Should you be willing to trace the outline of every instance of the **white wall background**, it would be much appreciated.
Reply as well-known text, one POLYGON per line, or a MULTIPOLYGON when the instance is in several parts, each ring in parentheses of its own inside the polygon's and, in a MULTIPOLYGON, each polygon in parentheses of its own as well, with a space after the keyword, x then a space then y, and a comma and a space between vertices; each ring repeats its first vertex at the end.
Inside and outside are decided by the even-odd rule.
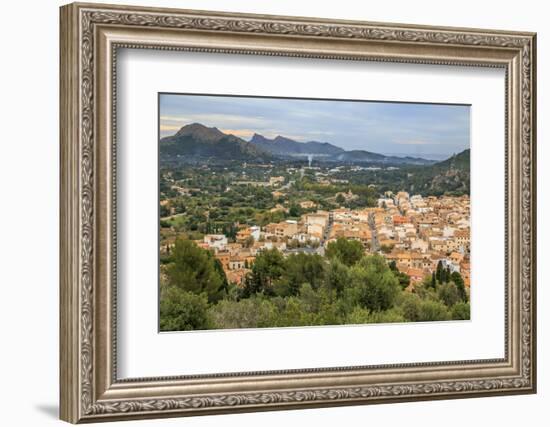
MULTIPOLYGON (((62 3, 56 0, 28 1, 4 3, 0 28, 2 61, 0 69, 0 264, 0 325, 2 348, 0 352, 0 377, 1 425, 45 426, 62 424, 57 419, 58 385, 58 96, 58 8, 62 3)), ((550 338, 545 327, 550 320, 550 294, 545 286, 550 269, 545 260, 550 255, 549 228, 544 219, 550 217, 550 204, 547 197, 550 173, 544 166, 550 159, 550 150, 544 142, 549 137, 550 127, 541 119, 550 115, 550 94, 545 76, 550 75, 550 35, 544 3, 534 0, 485 2, 466 0, 456 2, 395 0, 391 2, 281 0, 266 2, 239 0, 177 0, 148 1, 132 0, 133 4, 188 8, 364 20, 534 31, 538 32, 538 113, 539 165, 538 182, 539 204, 538 244, 539 258, 538 290, 539 312, 538 330, 539 370, 539 395, 484 398, 459 400, 216 416, 194 418, 128 422, 124 426, 174 425, 201 426, 228 425, 250 426, 309 425, 397 425, 405 422, 410 426, 460 426, 487 425, 512 426, 522 425, 539 426, 547 425, 550 379, 547 368, 550 354, 550 338)))

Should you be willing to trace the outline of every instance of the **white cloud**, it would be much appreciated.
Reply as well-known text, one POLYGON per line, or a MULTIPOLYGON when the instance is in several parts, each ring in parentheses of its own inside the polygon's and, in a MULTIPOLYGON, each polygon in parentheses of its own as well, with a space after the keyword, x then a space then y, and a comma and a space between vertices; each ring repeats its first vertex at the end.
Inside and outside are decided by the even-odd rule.
POLYGON ((231 125, 261 126, 268 123, 264 118, 260 117, 223 114, 190 114, 183 116, 160 116, 161 123, 179 124, 183 125, 196 122, 212 127, 231 127, 231 125))

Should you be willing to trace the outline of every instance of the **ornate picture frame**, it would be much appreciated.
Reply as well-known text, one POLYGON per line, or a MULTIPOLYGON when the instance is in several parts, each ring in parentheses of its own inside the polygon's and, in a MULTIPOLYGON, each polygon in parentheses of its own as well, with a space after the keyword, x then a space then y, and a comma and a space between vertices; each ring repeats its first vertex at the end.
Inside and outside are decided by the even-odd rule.
POLYGON ((60 418, 71 423, 255 411, 530 393, 536 392, 536 88, 536 35, 531 33, 360 22, 77 3, 61 7, 61 28, 60 133, 61 137, 60 272, 60 418), (373 366, 360 366, 179 377, 124 379, 117 378, 116 291, 116 123, 116 64, 118 48, 147 49, 388 62, 499 67, 506 71, 506 140, 506 224, 506 257, 505 357, 500 359, 373 366))

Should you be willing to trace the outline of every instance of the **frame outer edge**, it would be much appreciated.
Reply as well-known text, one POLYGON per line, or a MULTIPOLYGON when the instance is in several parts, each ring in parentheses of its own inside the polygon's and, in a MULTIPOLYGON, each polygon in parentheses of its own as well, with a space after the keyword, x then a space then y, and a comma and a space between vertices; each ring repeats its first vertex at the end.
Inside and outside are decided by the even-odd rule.
MULTIPOLYGON (((94 366, 95 338, 89 322, 95 305, 92 290, 96 283, 88 268, 94 265, 93 244, 88 238, 95 233, 93 208, 96 202, 89 179, 97 169, 93 157, 95 127, 89 127, 96 111, 81 110, 82 106, 94 101, 94 70, 90 79, 87 61, 80 62, 83 58, 93 63, 93 42, 94 38, 81 40, 81 27, 86 29, 89 21, 80 21, 82 9, 88 7, 93 11, 140 12, 162 11, 168 13, 192 13, 198 15, 201 29, 220 30, 212 18, 240 17, 261 20, 280 19, 300 36, 312 36, 296 24, 301 23, 314 30, 328 21, 318 21, 313 18, 269 17, 258 15, 221 13, 77 3, 61 7, 60 62, 60 137, 61 141, 60 254, 60 349, 61 419, 73 423, 128 419, 299 408, 371 403, 380 403, 384 400, 375 398, 367 402, 365 397, 354 397, 356 389, 342 390, 344 394, 333 399, 334 389, 315 391, 298 390, 292 393, 236 394, 228 396, 206 396, 187 399, 162 399, 97 401, 95 395, 94 366), (267 396, 273 401, 263 401, 267 396), (351 396, 343 396, 349 391, 351 396)), ((442 384, 440 391, 435 384, 423 384, 423 393, 415 389, 415 384, 401 386, 405 392, 387 398, 391 402, 491 395, 532 393, 536 391, 536 323, 535 302, 536 280, 536 180, 535 176, 536 144, 535 112, 536 34, 496 32, 468 29, 462 43, 473 45, 478 43, 516 49, 531 49, 524 58, 531 62, 527 82, 529 96, 524 100, 529 119, 522 123, 531 136, 522 140, 528 153, 522 160, 526 163, 527 179, 522 190, 531 194, 525 194, 524 219, 527 229, 528 284, 524 285, 525 309, 530 314, 523 319, 527 328, 522 357, 529 362, 522 378, 499 390, 498 382, 472 384, 471 395, 452 389, 453 384, 442 384)), ((461 44, 452 38, 455 28, 424 27, 430 32, 447 31, 445 37, 425 38, 418 32, 420 43, 434 45, 444 43, 461 44)), ((325 28, 319 28, 319 35, 329 38, 364 37, 357 29, 347 28, 351 33, 334 35, 325 28)), ((416 32, 410 29, 423 27, 404 26, 405 33, 396 35, 399 41, 410 36, 416 41, 416 32)), ((281 29, 268 22, 267 32, 282 33, 281 29)), ((132 13, 127 21, 132 25, 151 25, 146 19, 142 24, 131 21, 132 13)), ((241 29, 237 31, 252 32, 254 28, 241 29)), ((103 20, 110 23, 110 15, 103 20)), ((390 31, 394 24, 386 24, 390 31)), ((333 24, 351 24, 340 21, 333 24)), ((381 387, 382 397, 387 397, 381 387)))
POLYGON ((537 357, 537 277, 538 272, 537 265, 537 113, 537 33, 533 33, 531 37, 531 73, 530 77, 531 81, 531 102, 530 107, 531 121, 530 125, 531 129, 531 216, 531 266, 531 360, 531 385, 532 393, 536 394, 538 385, 537 368, 538 370, 537 357))
POLYGON ((79 249, 78 186, 79 155, 78 124, 79 120, 78 103, 79 90, 78 85, 78 29, 77 8, 73 5, 60 6, 60 64, 60 91, 59 95, 60 109, 59 131, 60 135, 60 224, 60 261, 60 292, 59 296, 60 323, 59 327, 60 363, 60 395, 59 418, 70 423, 78 423, 80 416, 79 361, 80 357, 79 346, 79 257, 80 253, 79 249))

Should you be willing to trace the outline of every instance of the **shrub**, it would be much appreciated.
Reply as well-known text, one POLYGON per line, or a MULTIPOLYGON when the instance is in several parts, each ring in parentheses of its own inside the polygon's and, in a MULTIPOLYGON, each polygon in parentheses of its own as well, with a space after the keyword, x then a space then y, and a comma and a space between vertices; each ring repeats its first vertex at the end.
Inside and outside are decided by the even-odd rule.
POLYGON ((442 303, 438 301, 429 301, 422 301, 419 308, 419 321, 439 321, 450 320, 451 316, 446 306, 442 303))
POLYGON ((448 307, 450 307, 454 305, 458 302, 462 300, 461 296, 457 287, 453 282, 441 284, 438 290, 438 296, 441 301, 448 307))
POLYGON ((455 320, 470 320, 470 305, 469 303, 459 302, 452 307, 451 310, 452 319, 455 320))
POLYGON ((211 325, 207 315, 208 302, 206 294, 197 295, 174 286, 170 286, 161 290, 160 307, 160 329, 163 331, 180 331, 209 329, 211 325))
POLYGON ((220 329, 257 328, 275 326, 278 316, 277 310, 274 304, 270 301, 266 299, 258 297, 253 297, 237 301, 223 300, 212 306, 209 310, 209 316, 215 328, 220 329))
POLYGON ((364 258, 350 270, 351 282, 359 305, 372 311, 383 311, 393 307, 395 300, 401 289, 398 280, 388 266, 383 258, 377 255, 373 255, 364 258))

